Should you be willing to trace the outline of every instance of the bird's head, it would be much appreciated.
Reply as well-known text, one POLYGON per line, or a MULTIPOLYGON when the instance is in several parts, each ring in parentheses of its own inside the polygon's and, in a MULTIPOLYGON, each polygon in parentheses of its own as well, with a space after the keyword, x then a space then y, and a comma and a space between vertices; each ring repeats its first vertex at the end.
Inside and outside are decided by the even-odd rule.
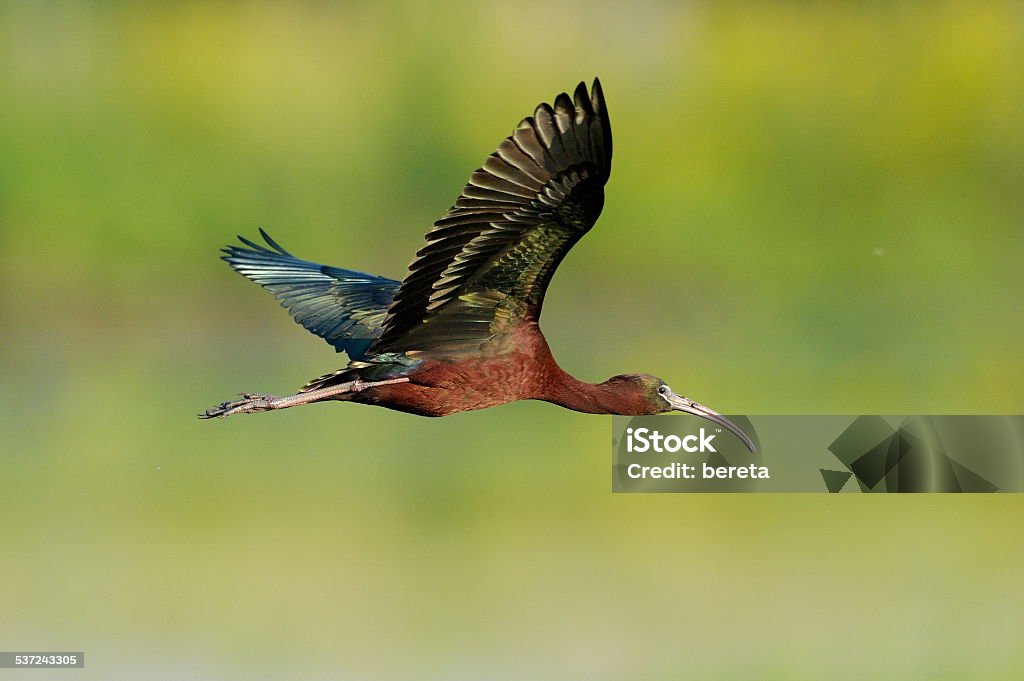
POLYGON ((615 376, 605 383, 615 389, 632 396, 636 412, 629 415, 644 415, 680 411, 706 419, 726 429, 738 437, 751 452, 755 452, 755 447, 749 436, 740 428, 724 416, 701 404, 675 393, 661 378, 645 374, 627 374, 615 376))

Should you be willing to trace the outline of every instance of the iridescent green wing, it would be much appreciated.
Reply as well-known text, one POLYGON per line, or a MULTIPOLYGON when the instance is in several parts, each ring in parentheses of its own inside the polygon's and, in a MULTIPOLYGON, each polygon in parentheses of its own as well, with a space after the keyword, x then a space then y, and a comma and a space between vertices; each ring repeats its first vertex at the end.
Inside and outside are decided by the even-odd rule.
POLYGON ((571 97, 562 92, 551 106, 542 103, 531 117, 527 117, 472 176, 453 207, 434 225, 387 313, 380 338, 371 346, 370 353, 395 352, 431 356, 471 352, 525 320, 539 317, 545 291, 558 264, 575 243, 593 226, 601 211, 611 163, 612 143, 608 115, 599 81, 595 80, 590 94, 581 82, 571 97))

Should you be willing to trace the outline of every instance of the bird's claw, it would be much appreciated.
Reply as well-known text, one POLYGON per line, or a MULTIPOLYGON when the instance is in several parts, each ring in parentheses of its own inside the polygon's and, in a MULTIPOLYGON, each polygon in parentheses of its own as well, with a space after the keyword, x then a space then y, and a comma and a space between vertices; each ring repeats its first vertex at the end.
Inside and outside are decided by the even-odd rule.
POLYGON ((277 397, 272 395, 257 393, 240 393, 242 399, 229 402, 224 402, 197 415, 200 419, 221 418, 240 413, 257 413, 274 409, 277 397))

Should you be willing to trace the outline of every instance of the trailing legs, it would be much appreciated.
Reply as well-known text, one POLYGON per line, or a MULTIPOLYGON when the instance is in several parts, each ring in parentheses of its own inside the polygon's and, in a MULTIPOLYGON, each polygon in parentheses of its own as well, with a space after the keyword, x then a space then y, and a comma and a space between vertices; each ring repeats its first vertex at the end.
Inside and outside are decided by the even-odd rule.
POLYGON ((358 392, 364 389, 384 385, 408 382, 407 376, 400 378, 369 382, 357 380, 323 388, 281 397, 259 393, 241 393, 242 399, 229 402, 224 402, 197 415, 200 419, 219 418, 241 413, 255 413, 292 407, 324 400, 342 394, 358 392))

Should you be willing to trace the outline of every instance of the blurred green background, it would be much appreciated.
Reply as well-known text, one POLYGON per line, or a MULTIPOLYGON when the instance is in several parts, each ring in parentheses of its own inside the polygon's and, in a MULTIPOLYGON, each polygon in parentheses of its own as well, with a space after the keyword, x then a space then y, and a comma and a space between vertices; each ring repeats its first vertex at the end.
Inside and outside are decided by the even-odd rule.
POLYGON ((564 368, 589 381, 628 371, 656 372, 683 393, 729 413, 1019 413, 1024 407, 1024 236, 1024 11, 1015 3, 378 3, 160 3, 17 2, 0 4, 0 381, 0 648, 87 651, 85 671, 41 673, 85 679, 922 679, 1015 678, 1024 664, 1021 497, 611 496, 609 420, 528 402, 434 421, 355 405, 328 405, 201 423, 193 414, 244 389, 285 394, 344 360, 292 322, 271 297, 220 263, 217 248, 261 225, 298 256, 400 278, 430 223, 449 206, 470 172, 535 104, 600 74, 611 110, 617 154, 603 218, 560 268, 548 297, 543 326, 564 368))

